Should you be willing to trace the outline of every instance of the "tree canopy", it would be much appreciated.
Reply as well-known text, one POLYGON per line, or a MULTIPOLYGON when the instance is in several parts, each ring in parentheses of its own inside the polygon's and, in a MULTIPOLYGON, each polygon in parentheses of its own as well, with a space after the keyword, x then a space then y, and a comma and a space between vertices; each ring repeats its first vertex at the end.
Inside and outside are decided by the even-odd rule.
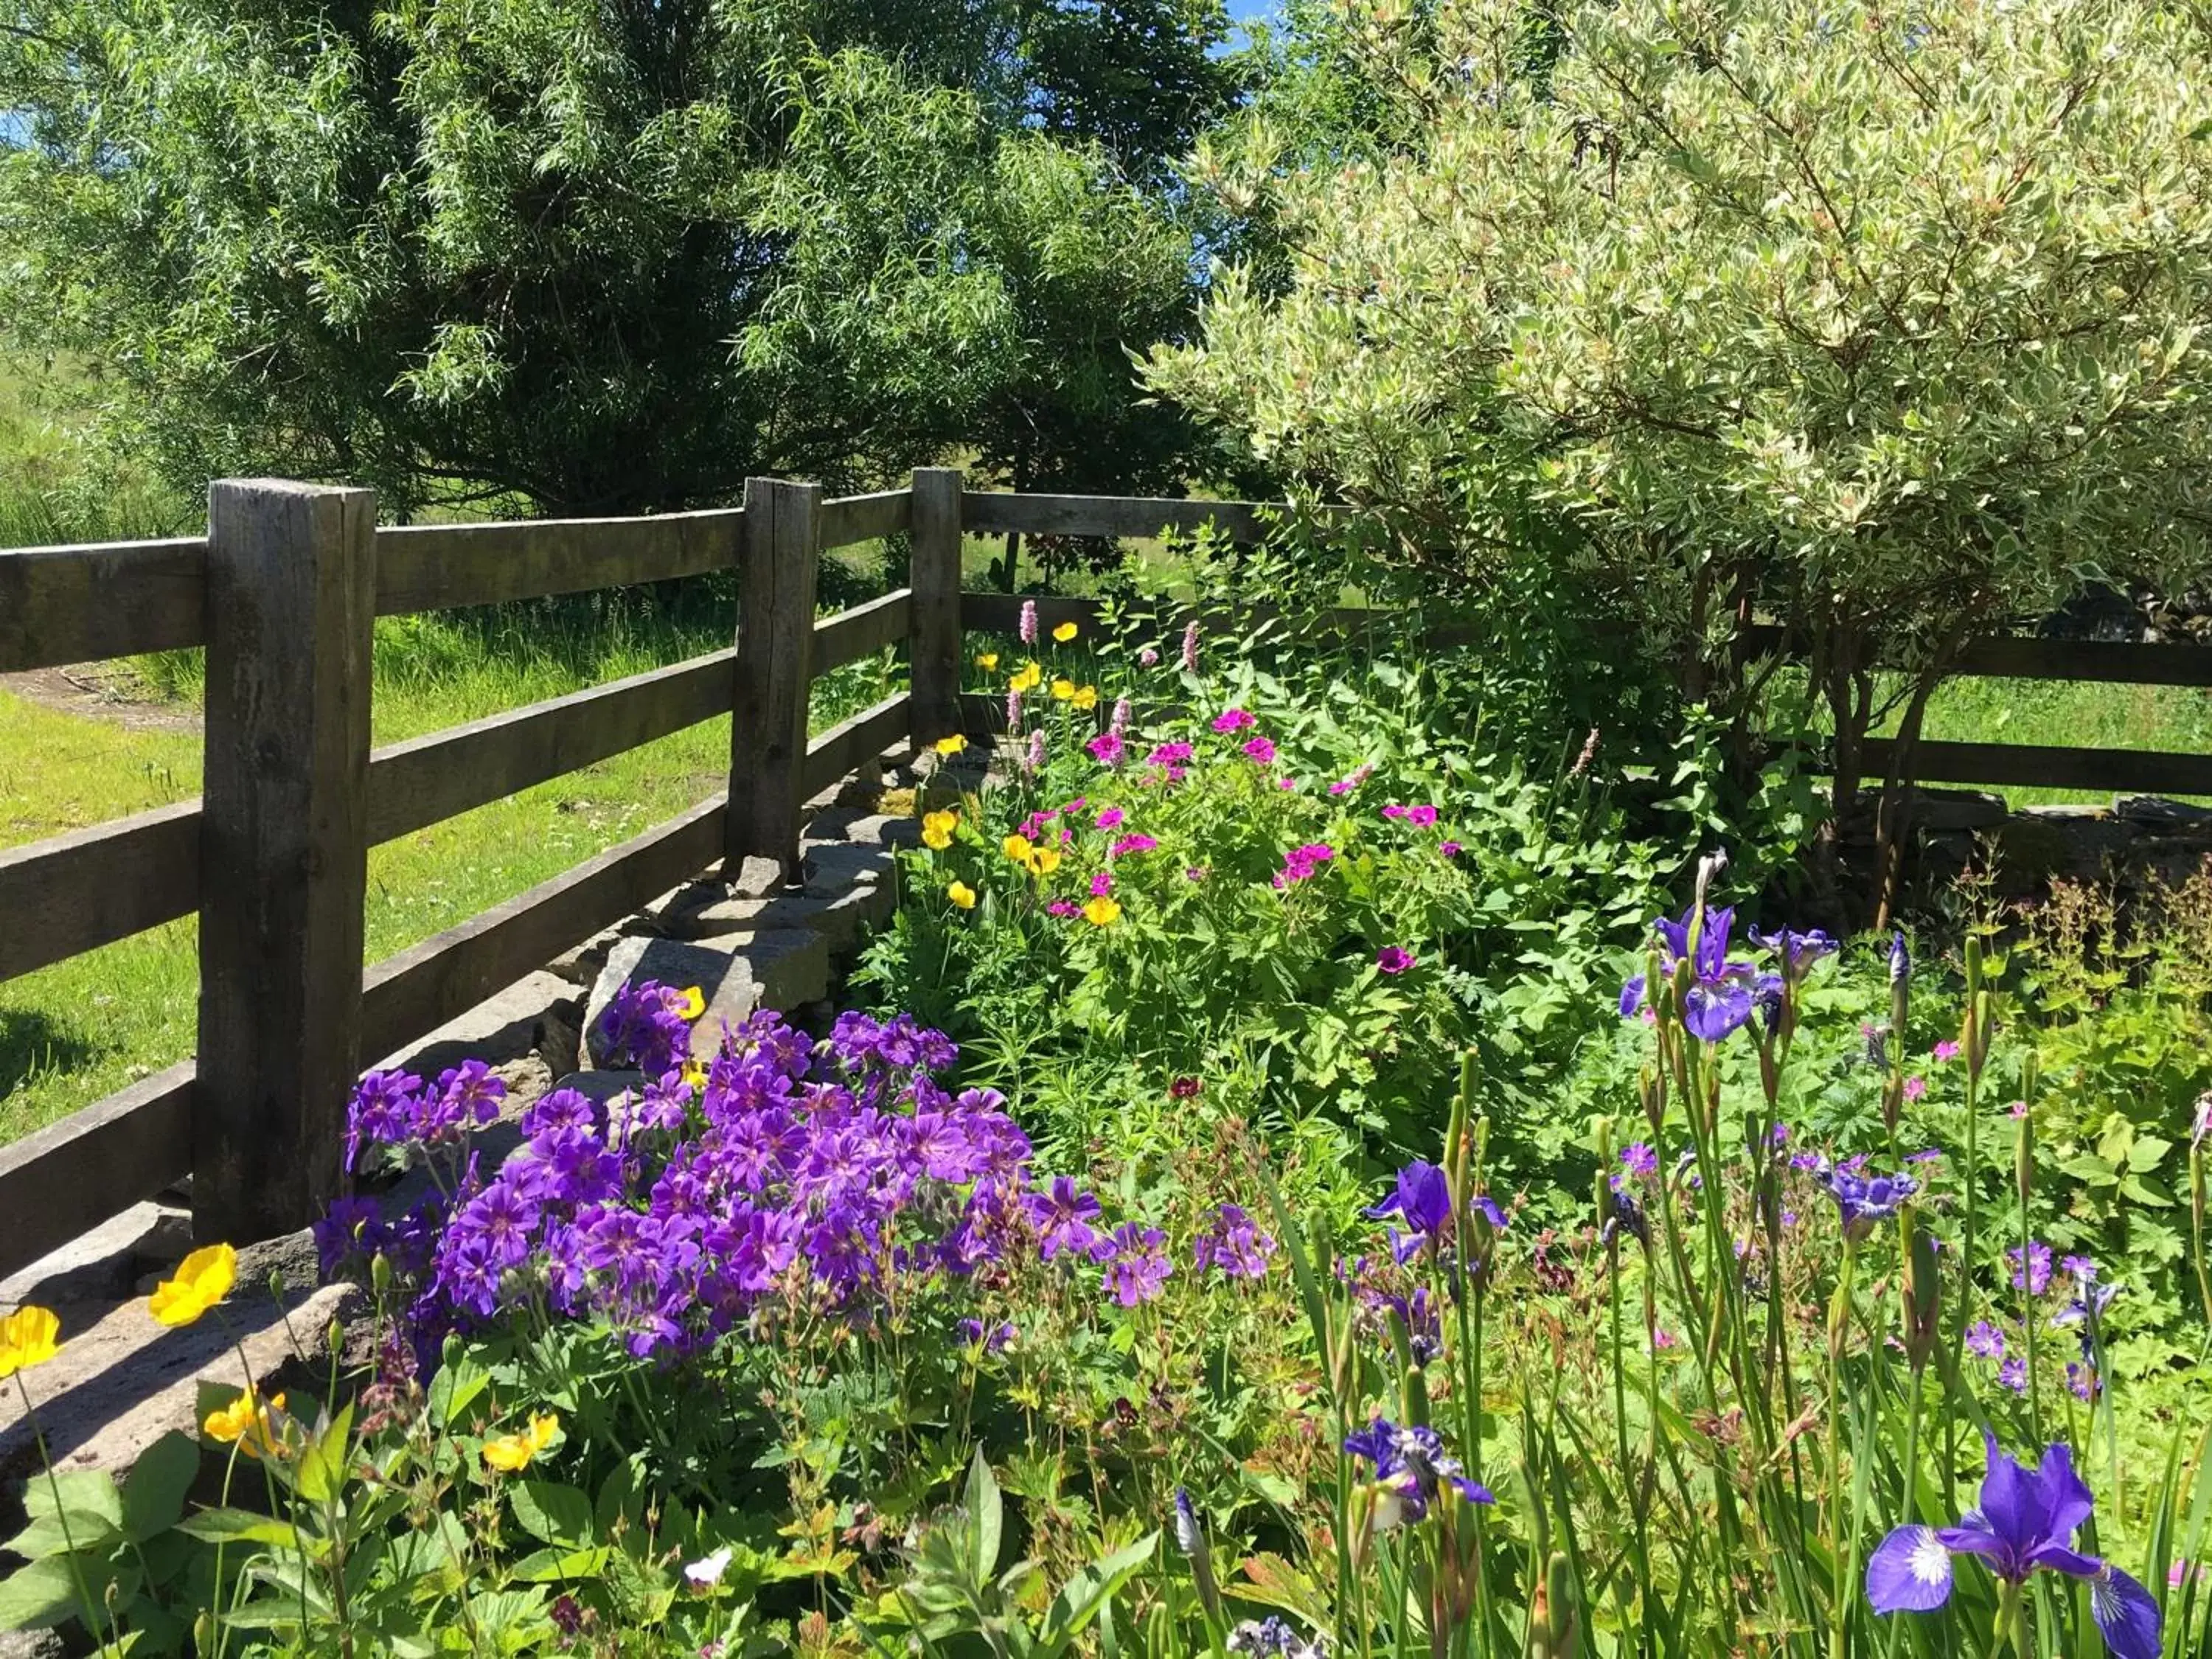
POLYGON ((1380 509, 1412 556, 1487 581, 1534 559, 1576 567, 1621 599, 1692 693, 1726 698, 1758 684, 1745 625, 1773 621, 1805 638, 1838 734, 1838 790, 1854 788, 1879 665, 1903 665, 1923 692, 1964 638, 2046 610, 2094 572, 2145 572, 2177 590, 2205 568, 2207 319, 2212 316, 2212 53, 2197 14, 2131 0, 1939 0, 1902 9, 1869 0, 1623 0, 1550 12, 1505 0, 1443 0, 1436 5, 1338 9, 1316 96, 1334 111, 1374 108, 1321 143, 1266 100, 1206 154, 1200 176, 1276 228, 1275 262, 1228 270, 1206 306, 1203 342, 1157 353, 1153 384, 1233 431, 1285 477, 1380 509))
POLYGON ((989 425, 1028 418, 1066 452, 1060 386, 1130 431, 1173 417, 1139 414, 1126 353, 1173 333, 1189 315, 1198 276, 1167 165, 1236 93, 1237 70, 1213 52, 1228 25, 1216 0, 14 0, 0 42, 0 104, 24 115, 0 150, 0 310, 28 340, 102 365, 106 434, 179 484, 260 469, 374 483, 398 509, 495 495, 567 513, 618 513, 726 500, 755 471, 847 479, 923 460, 989 425), (1136 255, 1122 277, 1069 258, 1113 246, 1136 255))

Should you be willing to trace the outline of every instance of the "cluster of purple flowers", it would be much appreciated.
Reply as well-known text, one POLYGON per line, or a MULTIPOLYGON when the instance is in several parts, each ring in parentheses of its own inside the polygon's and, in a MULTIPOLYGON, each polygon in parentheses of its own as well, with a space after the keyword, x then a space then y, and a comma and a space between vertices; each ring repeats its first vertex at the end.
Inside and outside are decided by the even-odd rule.
POLYGON ((626 983, 610 1000, 599 1022, 598 1032, 611 1065, 629 1064, 656 1076, 687 1054, 691 1019, 701 1011, 687 1003, 686 993, 653 981, 626 983))
MULTIPOLYGON (((848 1012, 819 1042, 766 1010, 725 1034, 697 1088, 676 1069, 602 1107, 574 1089, 547 1094, 522 1115, 523 1147, 488 1178, 468 1155, 440 1195, 391 1220, 370 1200, 341 1200, 316 1231, 327 1273, 377 1255, 412 1299, 405 1317, 418 1354, 430 1354, 447 1331, 489 1327, 520 1306, 563 1317, 605 1317, 639 1357, 696 1352, 773 1303, 864 1319, 892 1281, 955 1280, 1018 1256, 1107 1264, 1106 1288, 1127 1306, 1158 1295, 1170 1269, 1160 1232, 1130 1223, 1109 1235, 1097 1199, 1070 1177, 1035 1178, 1030 1142, 993 1090, 949 1092, 937 1079, 957 1058, 953 1043, 903 1015, 885 1022, 848 1012)), ((498 1082, 478 1068, 449 1073, 428 1091, 410 1076, 366 1079, 352 1105, 349 1145, 409 1146, 447 1136, 449 1123, 498 1113, 498 1082)), ((1240 1265, 1273 1247, 1237 1230, 1225 1213, 1216 1243, 1240 1265)), ((626 994, 635 1032, 651 1027, 662 988, 648 984, 626 994)))
POLYGON ((362 1168, 362 1151, 374 1145, 411 1143, 442 1148, 462 1142, 471 1131, 496 1121, 505 1096, 505 1085, 483 1061, 473 1060, 441 1073, 434 1088, 425 1089, 421 1079, 404 1073, 371 1073, 358 1085, 344 1146, 344 1167, 349 1175, 362 1168))

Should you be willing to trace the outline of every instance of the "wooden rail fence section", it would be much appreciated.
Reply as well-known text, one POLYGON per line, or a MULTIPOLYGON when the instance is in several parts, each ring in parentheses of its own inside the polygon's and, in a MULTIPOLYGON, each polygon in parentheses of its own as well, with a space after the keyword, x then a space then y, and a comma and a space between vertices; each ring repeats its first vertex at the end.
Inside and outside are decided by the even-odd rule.
MULTIPOLYGON (((14 1269, 189 1173, 198 1231, 240 1242, 302 1224, 336 1188, 343 1097, 361 1064, 401 1048, 716 861, 757 856, 796 864, 802 802, 894 744, 992 729, 1000 700, 963 693, 963 633, 1014 634, 1021 599, 961 592, 962 536, 975 532, 1145 537, 1211 523, 1235 539, 1262 538, 1272 514, 1265 504, 969 492, 957 471, 925 470, 906 489, 826 501, 814 486, 754 479, 740 507, 646 518, 376 528, 370 492, 262 481, 215 484, 207 538, 0 552, 0 672, 200 645, 210 651, 204 798, 0 853, 0 981, 192 914, 200 915, 201 1052, 0 1152, 0 1273, 14 1269), (373 617, 479 605, 736 569, 741 622, 727 650, 379 750, 368 747, 368 631, 373 617), (358 970, 367 848, 726 714, 733 718, 727 787, 685 813, 387 961, 358 970), (902 534, 910 546, 909 586, 827 618, 814 616, 815 573, 824 550, 902 534), (910 686, 809 740, 809 686, 821 675, 903 643, 910 686)), ((1920 775, 1948 781, 2212 794, 2212 757, 1927 742, 1918 747, 1920 775)), ((1961 672, 1977 675, 2212 687, 2212 647, 2000 639, 1972 647, 1961 672)), ((1109 610, 1097 600, 1038 597, 1040 623, 1098 623, 1109 610)), ((1402 632, 1409 619, 1349 611, 1327 619, 1331 630, 1402 632)), ((1170 650, 1187 614, 1166 607, 1140 619, 1170 650)))

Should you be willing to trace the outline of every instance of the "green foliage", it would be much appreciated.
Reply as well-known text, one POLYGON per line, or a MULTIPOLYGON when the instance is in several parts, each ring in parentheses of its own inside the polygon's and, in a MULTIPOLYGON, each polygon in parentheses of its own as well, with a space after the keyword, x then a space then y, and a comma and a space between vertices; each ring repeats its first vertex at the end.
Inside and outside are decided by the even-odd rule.
POLYGON ((2088 572, 2145 575, 2179 592, 2206 568, 2201 515, 2212 198, 2203 186, 2212 84, 2202 19, 2148 4, 1940 5, 1911 12, 1777 0, 1539 9, 1495 3, 1329 10, 1314 54, 1382 113, 1321 143, 1267 106, 1210 152, 1202 178, 1284 239, 1286 261, 1224 276, 1207 305, 1203 343, 1154 354, 1152 384, 1242 435, 1257 457, 1317 492, 1370 505, 1396 533, 1386 550, 1487 583, 1531 561, 1577 571, 1631 608, 1652 669, 1735 718, 1762 682, 1741 629, 1762 617, 1799 631, 1838 735, 1838 789, 1855 785, 1877 661, 1910 665, 1924 690, 1963 637, 2049 608, 2088 572))
MULTIPOLYGON (((1779 809, 1789 791, 1778 766, 1768 797, 1747 803, 1726 789, 1711 748, 1693 734, 1663 778, 1624 783, 1595 731, 1524 762, 1515 750, 1542 697, 1477 651, 1418 657, 1287 653, 1208 630, 1197 676, 1178 672, 1175 637, 1150 647, 1133 611, 1127 629, 1095 657, 1082 645, 1044 650, 1024 720, 1042 736, 1046 766, 951 805, 960 819, 951 846, 910 854, 906 903, 866 956, 859 979, 882 1006, 909 1009, 961 1041, 972 1074, 1024 1100, 1046 1133, 1073 1147, 1105 1131, 1095 1101, 1117 1095, 1158 1102, 1177 1079, 1199 1079, 1231 1109, 1281 1133, 1314 1115, 1395 1152, 1421 1144, 1467 1045, 1482 1048, 1485 1107, 1524 1130, 1501 1156, 1549 1163, 1574 1120, 1555 1092, 1589 1046, 1610 1044, 1617 963, 1662 907, 1680 863, 1652 834, 1663 823, 1699 833, 1735 807, 1749 880, 1801 822, 1779 809), (1286 859, 1307 844, 1331 849, 1311 878, 1287 878, 1286 859), (1115 749, 1097 750, 1124 694, 1139 710, 1115 749), (1015 835, 1058 857, 1041 875, 1009 854, 1015 835), (1117 908, 1104 926, 1085 921, 1079 906, 1103 890, 1117 908), (955 879, 978 896, 971 910, 947 896, 955 879), (1409 969, 1385 971, 1385 951, 1410 952, 1409 969), (1134 665, 1140 647, 1169 659, 1150 670, 1134 665), (1261 761, 1244 747, 1257 738, 1273 748, 1261 761), (1156 764, 1181 744, 1189 757, 1156 764)), ((1023 666, 1010 652, 994 655, 999 685, 1023 666)))
POLYGON ((1194 264, 1148 258, 1141 281, 1066 273, 1051 242, 1173 244, 1179 235, 1156 178, 1229 87, 1206 52, 1223 27, 1218 4, 1090 6, 1063 0, 861 6, 834 0, 629 7, 567 3, 141 9, 124 0, 33 0, 0 35, 0 106, 22 112, 0 150, 0 224, 15 256, 0 273, 0 312, 24 339, 101 364, 100 428, 109 446, 195 497, 206 477, 265 469, 375 484, 395 509, 518 499, 551 510, 607 514, 727 500, 749 472, 793 472, 833 479, 896 469, 963 441, 988 410, 1036 404, 1063 348, 1091 406, 1134 390, 1122 359, 1189 309, 1194 264), (1158 86, 1127 54, 1172 51, 1184 70, 1158 86), (1056 340, 1034 325, 1078 300, 1090 311, 1056 340))

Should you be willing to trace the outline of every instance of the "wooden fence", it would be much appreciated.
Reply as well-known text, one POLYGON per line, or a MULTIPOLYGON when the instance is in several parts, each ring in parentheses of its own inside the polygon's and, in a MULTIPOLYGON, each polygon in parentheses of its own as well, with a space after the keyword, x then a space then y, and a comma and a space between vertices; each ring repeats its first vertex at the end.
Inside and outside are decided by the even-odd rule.
MULTIPOLYGON (((1266 508, 1252 503, 965 492, 958 471, 929 469, 901 490, 825 501, 816 486, 756 478, 738 508, 636 519, 376 527, 372 492, 259 480, 214 484, 206 538, 0 553, 0 672, 199 645, 208 650, 203 799, 0 853, 0 981, 197 911, 201 966, 198 1055, 0 1151, 0 1273, 12 1269, 190 1174, 196 1232, 242 1242, 302 1225, 336 1191, 344 1103, 362 1063, 404 1047, 714 863, 757 854, 796 864, 804 801, 893 744, 992 729, 1000 700, 961 693, 963 630, 1013 633, 1022 599, 959 592, 963 533, 1148 536, 1212 523, 1237 540, 1263 535, 1266 508), (720 653, 379 750, 368 742, 372 619, 730 570, 740 571, 734 646, 720 653), (724 714, 733 714, 728 787, 672 820, 362 972, 367 848, 724 714), (911 539, 910 586, 829 617, 814 615, 822 550, 902 532, 911 539), (910 686, 809 741, 809 691, 813 678, 904 641, 910 686)), ((2212 757, 1926 742, 1916 771, 1954 781, 2212 794, 2212 757)), ((1978 646, 1962 667, 1969 674, 2212 687, 2212 647, 2002 640, 1978 646)), ((1098 622, 1098 601, 1040 597, 1041 623, 1098 622)))

